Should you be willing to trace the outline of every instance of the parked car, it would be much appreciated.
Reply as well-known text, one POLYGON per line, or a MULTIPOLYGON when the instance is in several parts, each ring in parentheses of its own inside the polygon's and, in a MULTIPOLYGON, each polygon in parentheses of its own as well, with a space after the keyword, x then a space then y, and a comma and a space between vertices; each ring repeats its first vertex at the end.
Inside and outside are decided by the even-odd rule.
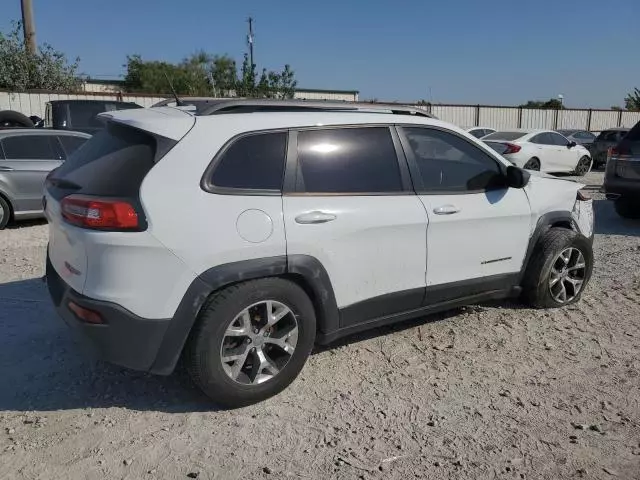
POLYGON ((491 128, 481 127, 470 127, 466 128, 467 132, 477 138, 481 138, 492 133, 496 132, 496 130, 491 128))
POLYGON ((596 137, 593 133, 588 131, 575 129, 562 129, 556 131, 569 140, 583 146, 589 150, 596 137))
POLYGON ((555 131, 527 129, 515 129, 507 131, 499 131, 486 136, 482 140, 516 166, 531 170, 556 173, 569 172, 579 176, 585 175, 591 169, 591 157, 589 152, 586 148, 571 141, 555 131))
POLYGON ((92 134, 104 128, 104 124, 98 116, 100 113, 113 111, 143 108, 139 105, 132 102, 124 102, 109 100, 56 100, 47 103, 45 112, 44 125, 45 128, 79 131, 92 134))
POLYGON ((577 302, 590 278, 593 264, 593 207, 576 182, 534 175, 514 166, 463 130, 413 108, 334 104, 330 102, 222 100, 197 114, 165 107, 104 113, 109 125, 47 179, 45 200, 50 229, 46 274, 50 295, 58 313, 109 361, 133 369, 168 375, 182 357, 195 383, 218 404, 235 407, 260 401, 281 391, 299 374, 315 343, 325 344, 358 331, 466 304, 521 295, 532 306, 554 308, 577 302))
POLYGON ((628 132, 616 146, 610 149, 605 173, 604 188, 607 198, 614 201, 615 210, 623 218, 640 219, 640 121, 628 132))
POLYGON ((14 129, 0 130, 0 230, 6 227, 9 221, 22 219, 43 217, 42 197, 45 178, 49 172, 60 165, 91 136, 84 133, 29 129, 14 129))
POLYGON ((607 161, 607 154, 609 149, 617 145, 627 133, 630 129, 626 128, 613 128, 607 130, 601 131, 592 144, 590 149, 593 160, 594 168, 599 168, 604 166, 607 161))

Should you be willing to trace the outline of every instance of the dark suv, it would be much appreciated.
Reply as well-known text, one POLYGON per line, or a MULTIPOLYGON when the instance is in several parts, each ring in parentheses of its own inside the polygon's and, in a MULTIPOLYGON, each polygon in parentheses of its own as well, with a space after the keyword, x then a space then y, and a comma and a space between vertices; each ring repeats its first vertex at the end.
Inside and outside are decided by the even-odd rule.
POLYGON ((590 151, 592 156, 594 169, 605 165, 607 161, 607 154, 609 149, 616 146, 630 129, 621 127, 619 128, 614 128, 603 130, 593 142, 590 147, 590 151))
POLYGON ((604 183, 604 187, 607 198, 614 201, 617 213, 624 218, 640 219, 640 121, 626 135, 617 145, 610 150, 607 165, 604 183))

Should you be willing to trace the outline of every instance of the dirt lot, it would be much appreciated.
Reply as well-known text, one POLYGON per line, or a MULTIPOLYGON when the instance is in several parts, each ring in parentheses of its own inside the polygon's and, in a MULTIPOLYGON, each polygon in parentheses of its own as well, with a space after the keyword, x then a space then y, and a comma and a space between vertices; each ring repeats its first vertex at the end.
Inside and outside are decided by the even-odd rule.
MULTIPOLYGON (((476 479, 492 478, 599 479, 640 478, 640 225, 617 218, 610 204, 597 195, 596 264, 594 277, 582 301, 573 307, 551 311, 529 310, 515 303, 475 306, 361 335, 314 354, 296 382, 282 394, 259 405, 233 411, 214 411, 182 372, 163 378, 127 371, 95 361, 75 344, 70 332, 51 310, 42 277, 47 232, 42 222, 0 231, 0 478, 49 479, 257 478, 476 479)), ((602 176, 593 174, 589 183, 597 183, 602 176)))

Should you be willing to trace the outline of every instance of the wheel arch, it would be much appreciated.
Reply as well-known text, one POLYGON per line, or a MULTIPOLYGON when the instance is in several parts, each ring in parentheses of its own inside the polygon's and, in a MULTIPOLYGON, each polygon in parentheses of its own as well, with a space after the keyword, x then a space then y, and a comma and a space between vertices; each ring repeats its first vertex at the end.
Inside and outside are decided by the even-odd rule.
POLYGON ((229 263, 210 268, 201 274, 191 283, 170 322, 150 371, 159 374, 169 374, 175 369, 191 332, 202 309, 212 295, 220 290, 241 282, 263 278, 277 277, 291 280, 303 289, 311 299, 317 316, 317 327, 322 333, 339 327, 339 314, 333 290, 327 273, 320 261, 313 257, 305 255, 291 255, 261 258, 229 263))
POLYGON ((15 212, 14 207, 8 195, 6 194, 1 190, 0 191, 0 198, 2 198, 7 204, 9 208, 9 222, 13 221, 15 217, 14 216, 15 212))
POLYGON ((546 213, 539 217, 533 233, 530 237, 520 274, 520 282, 521 284, 535 248, 543 235, 551 228, 563 228, 577 232, 579 231, 570 211, 553 211, 546 213))

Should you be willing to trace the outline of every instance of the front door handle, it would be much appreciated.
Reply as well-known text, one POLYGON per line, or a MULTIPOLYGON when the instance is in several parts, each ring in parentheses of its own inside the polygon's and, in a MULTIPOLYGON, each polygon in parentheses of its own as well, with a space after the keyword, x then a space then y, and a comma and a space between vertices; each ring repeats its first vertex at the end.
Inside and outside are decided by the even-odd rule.
POLYGON ((460 212, 459 208, 453 205, 445 205, 438 207, 434 208, 433 212, 438 215, 451 215, 460 212))
POLYGON ((0 171, 6 171, 4 172, 14 171, 14 168, 5 166, 0 166, 0 171))
POLYGON ((308 212, 298 215, 295 219, 296 223, 301 224, 317 224, 326 223, 334 220, 337 218, 336 215, 320 211, 311 211, 313 212, 308 212))

